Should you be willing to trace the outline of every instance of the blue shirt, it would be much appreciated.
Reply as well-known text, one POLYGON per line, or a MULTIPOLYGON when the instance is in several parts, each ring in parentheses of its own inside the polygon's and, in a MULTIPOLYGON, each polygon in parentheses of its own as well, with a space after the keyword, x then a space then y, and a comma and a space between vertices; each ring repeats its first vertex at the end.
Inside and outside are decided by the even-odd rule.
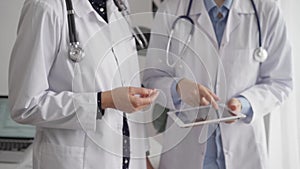
POLYGON ((213 25, 213 26, 216 36, 219 45, 219 47, 223 36, 223 35, 227 21, 229 10, 231 6, 232 2, 232 0, 225 0, 222 6, 219 8, 216 4, 214 0, 204 0, 204 3, 206 8, 208 12, 213 25))
MULTIPOLYGON (((203 167, 205 169, 225 169, 225 161, 221 137, 221 133, 219 127, 217 127, 211 136, 208 138, 206 148, 207 149, 204 160, 203 167)), ((231 6, 232 2, 232 0, 225 0, 222 6, 219 8, 216 4, 214 0, 204 0, 205 6, 209 14, 210 18, 212 22, 218 44, 220 46, 227 21, 229 10, 231 6)))
MULTIPOLYGON (((225 160, 224 156, 220 129, 216 128, 212 135, 211 135, 207 141, 207 150, 205 156, 203 169, 225 169, 225 160)), ((228 15, 230 9, 232 4, 232 0, 225 0, 222 6, 219 8, 216 4, 214 0, 204 0, 204 3, 207 10, 211 19, 216 36, 219 46, 220 46, 227 21, 228 15)), ((242 105, 242 111, 247 117, 244 122, 250 122, 253 116, 253 112, 250 104, 246 98, 240 96, 236 98, 238 98, 242 105)), ((175 106, 179 105, 181 102, 180 98, 176 90, 176 86, 179 81, 174 81, 171 88, 172 95, 175 106)))

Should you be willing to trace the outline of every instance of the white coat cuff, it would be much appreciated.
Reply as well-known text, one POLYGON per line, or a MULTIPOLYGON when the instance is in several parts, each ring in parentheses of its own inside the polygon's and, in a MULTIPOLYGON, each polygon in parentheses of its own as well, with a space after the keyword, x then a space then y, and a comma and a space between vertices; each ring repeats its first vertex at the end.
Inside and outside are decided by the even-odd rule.
POLYGON ((237 98, 240 102, 242 106, 241 114, 242 112, 245 116, 246 114, 246 118, 242 120, 246 123, 250 123, 252 119, 253 115, 253 111, 251 106, 249 102, 245 97, 241 96, 237 97, 237 98))
POLYGON ((96 127, 96 123, 97 107, 97 93, 83 93, 78 94, 74 94, 73 98, 73 102, 74 106, 76 109, 76 115, 79 123, 83 130, 87 131, 87 130, 91 131, 90 130, 94 131, 96 127))
POLYGON ((257 113, 256 115, 257 111, 259 111, 256 105, 259 105, 259 103, 257 103, 257 101, 256 96, 251 93, 251 92, 246 91, 241 94, 239 95, 245 98, 249 103, 252 110, 251 117, 250 119, 247 115, 246 122, 247 123, 252 123, 256 117, 257 113))

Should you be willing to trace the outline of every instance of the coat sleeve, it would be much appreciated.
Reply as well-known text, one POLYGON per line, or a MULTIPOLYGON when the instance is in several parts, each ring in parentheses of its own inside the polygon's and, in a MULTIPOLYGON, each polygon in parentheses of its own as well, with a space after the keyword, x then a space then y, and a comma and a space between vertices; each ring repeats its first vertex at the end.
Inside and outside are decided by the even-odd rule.
POLYGON ((12 118, 17 122, 24 124, 29 124, 42 127, 82 130, 95 130, 97 107, 97 98, 96 93, 74 93, 71 91, 53 91, 49 86, 49 75, 59 49, 61 37, 62 19, 47 1, 38 1, 32 0, 30 1, 25 1, 19 22, 17 37, 11 56, 9 72, 9 101, 12 118))
POLYGON ((169 0, 170 4, 163 3, 156 14, 151 32, 151 37, 149 46, 147 51, 146 64, 144 72, 143 81, 143 86, 150 88, 155 88, 160 90, 160 94, 157 101, 161 105, 170 109, 175 109, 176 105, 175 106, 173 102, 171 89, 173 82, 179 81, 177 77, 175 77, 175 73, 174 68, 166 65, 166 50, 168 41, 168 37, 170 30, 171 24, 175 17, 168 13, 168 7, 172 6, 169 0))
POLYGON ((253 116, 252 121, 257 118, 261 118, 273 110, 286 100, 293 87, 292 64, 291 47, 288 41, 286 27, 283 18, 280 13, 279 9, 274 2, 270 7, 269 12, 265 12, 266 16, 264 16, 264 22, 266 22, 266 32, 265 45, 269 55, 267 60, 260 65, 260 69, 256 85, 241 93, 250 103, 252 107, 253 111, 253 116))

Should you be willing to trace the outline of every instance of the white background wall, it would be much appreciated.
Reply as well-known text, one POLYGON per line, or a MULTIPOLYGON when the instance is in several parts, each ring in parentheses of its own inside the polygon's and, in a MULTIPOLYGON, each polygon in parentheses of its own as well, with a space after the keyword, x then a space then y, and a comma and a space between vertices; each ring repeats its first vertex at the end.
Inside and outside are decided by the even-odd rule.
POLYGON ((273 142, 270 146, 270 156, 272 164, 272 169, 279 169, 283 168, 292 169, 296 169, 300 168, 300 125, 299 121, 300 121, 299 105, 298 101, 300 100, 300 65, 299 67, 300 59, 300 22, 296 19, 298 15, 298 9, 300 5, 300 0, 278 0, 284 16, 286 21, 288 31, 289 39, 292 45, 293 52, 294 74, 295 83, 294 84, 294 91, 290 99, 285 104, 282 108, 280 114, 274 116, 275 118, 271 122, 270 133, 272 133, 270 138, 273 142))
MULTIPOLYGON (((289 38, 291 41, 293 49, 294 62, 295 82, 295 88, 296 100, 300 100, 300 65, 299 67, 300 61, 300 23, 298 19, 297 18, 299 15, 300 0, 280 0, 280 4, 283 11, 283 13, 285 17, 288 29, 289 34, 289 38)), ((300 120, 300 113, 298 113, 299 117, 300 120)), ((300 127, 299 130, 300 132, 300 127)))
POLYGON ((16 36, 17 24, 20 13, 20 10, 24 1, 22 0, 1 0, 0 3, 0 24, 1 22, 0 30, 1 28, 0 35, 0 42, 1 40, 0 48, 0 95, 7 95, 8 93, 8 67, 9 59, 13 44, 15 40, 16 36))
MULTIPOLYGON (((279 0, 279 2, 287 24, 289 38, 292 44, 293 50, 294 61, 295 81, 295 92, 297 100, 300 100, 300 65, 299 67, 300 61, 300 23, 298 19, 297 18, 299 15, 300 0, 279 0)), ((298 112, 299 116, 300 118, 300 112, 299 114, 298 112)))
POLYGON ((128 0, 130 5, 131 13, 133 14, 137 14, 137 17, 133 17, 133 22, 138 24, 140 26, 151 27, 152 19, 152 14, 148 13, 152 11, 151 4, 152 6, 152 1, 150 0, 128 0))

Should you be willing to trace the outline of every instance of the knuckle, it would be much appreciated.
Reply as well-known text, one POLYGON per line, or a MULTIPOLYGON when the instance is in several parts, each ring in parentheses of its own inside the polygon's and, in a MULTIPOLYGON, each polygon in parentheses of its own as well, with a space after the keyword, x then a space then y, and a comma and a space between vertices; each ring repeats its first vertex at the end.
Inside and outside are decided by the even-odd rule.
POLYGON ((134 108, 137 107, 138 103, 136 102, 138 102, 136 98, 133 98, 131 102, 131 103, 134 108))
POLYGON ((133 88, 132 87, 128 87, 128 92, 131 93, 133 92, 133 88))
POLYGON ((137 108, 139 106, 138 103, 135 102, 133 105, 134 108, 137 108))
POLYGON ((135 108, 139 107, 141 104, 141 102, 138 98, 135 103, 135 108))

